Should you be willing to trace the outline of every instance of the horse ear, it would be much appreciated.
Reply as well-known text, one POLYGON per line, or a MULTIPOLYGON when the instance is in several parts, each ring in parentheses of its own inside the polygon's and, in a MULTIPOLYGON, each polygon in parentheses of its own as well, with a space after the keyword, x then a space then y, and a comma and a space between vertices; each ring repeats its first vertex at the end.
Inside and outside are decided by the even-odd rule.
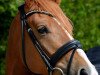
POLYGON ((61 0, 51 0, 57 3, 58 4, 62 3, 61 2, 61 0))

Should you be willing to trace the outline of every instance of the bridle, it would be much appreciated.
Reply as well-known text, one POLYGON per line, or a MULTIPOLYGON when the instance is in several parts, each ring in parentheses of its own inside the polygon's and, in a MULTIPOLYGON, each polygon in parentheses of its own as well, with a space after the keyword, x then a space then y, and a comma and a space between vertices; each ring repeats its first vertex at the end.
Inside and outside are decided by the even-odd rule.
MULTIPOLYGON (((31 72, 31 71, 28 66, 26 61, 25 48, 25 42, 24 35, 25 33, 24 32, 25 28, 32 42, 39 53, 45 64, 47 68, 49 75, 52 75, 52 73, 54 70, 58 70, 64 75, 63 71, 59 68, 55 67, 56 63, 66 54, 70 51, 73 50, 68 63, 67 68, 67 75, 70 75, 70 71, 71 65, 73 58, 75 52, 77 48, 81 48, 81 45, 79 41, 75 40, 73 40, 67 43, 61 47, 50 57, 45 53, 41 45, 35 35, 28 23, 27 20, 28 17, 32 15, 37 13, 40 14, 44 14, 49 16, 53 18, 55 18, 51 13, 44 11, 34 10, 30 11, 27 13, 25 13, 24 6, 24 4, 19 7, 20 15, 21 22, 22 36, 22 53, 23 61, 27 69, 31 72)), ((32 73, 36 75, 36 74, 32 72, 32 73)))

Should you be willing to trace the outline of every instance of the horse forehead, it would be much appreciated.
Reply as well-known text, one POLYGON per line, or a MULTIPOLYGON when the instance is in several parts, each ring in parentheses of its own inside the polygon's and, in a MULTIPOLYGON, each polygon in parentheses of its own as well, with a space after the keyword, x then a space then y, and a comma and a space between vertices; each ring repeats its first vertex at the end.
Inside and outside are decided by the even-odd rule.
POLYGON ((36 14, 38 13, 34 14, 30 17, 30 20, 36 23, 40 24, 43 23, 41 24, 46 23, 50 21, 50 19, 47 15, 43 14, 36 14))

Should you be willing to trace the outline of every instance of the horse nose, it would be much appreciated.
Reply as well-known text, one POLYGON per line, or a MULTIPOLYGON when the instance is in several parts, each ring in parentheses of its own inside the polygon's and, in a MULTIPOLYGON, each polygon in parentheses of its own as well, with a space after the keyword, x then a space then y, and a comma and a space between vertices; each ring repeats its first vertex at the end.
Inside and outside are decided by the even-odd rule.
POLYGON ((85 69, 81 69, 80 71, 80 75, 88 75, 88 74, 85 69))

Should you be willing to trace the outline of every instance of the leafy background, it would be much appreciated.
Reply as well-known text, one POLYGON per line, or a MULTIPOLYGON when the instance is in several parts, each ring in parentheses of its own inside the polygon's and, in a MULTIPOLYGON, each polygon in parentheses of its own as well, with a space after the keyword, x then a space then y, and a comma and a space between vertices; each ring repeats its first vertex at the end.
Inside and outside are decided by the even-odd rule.
MULTIPOLYGON (((86 52, 89 48, 91 48, 95 46, 100 46, 100 37, 99 39, 100 35, 100 1, 98 0, 62 0, 61 7, 66 15, 71 19, 74 25, 73 24, 74 29, 73 34, 74 32, 74 38, 79 39, 83 46, 83 48, 86 52)), ((23 0, 0 0, 0 75, 5 75, 5 55, 7 48, 8 31, 11 23, 18 10, 19 9, 17 9, 19 5, 23 3, 23 0)))

